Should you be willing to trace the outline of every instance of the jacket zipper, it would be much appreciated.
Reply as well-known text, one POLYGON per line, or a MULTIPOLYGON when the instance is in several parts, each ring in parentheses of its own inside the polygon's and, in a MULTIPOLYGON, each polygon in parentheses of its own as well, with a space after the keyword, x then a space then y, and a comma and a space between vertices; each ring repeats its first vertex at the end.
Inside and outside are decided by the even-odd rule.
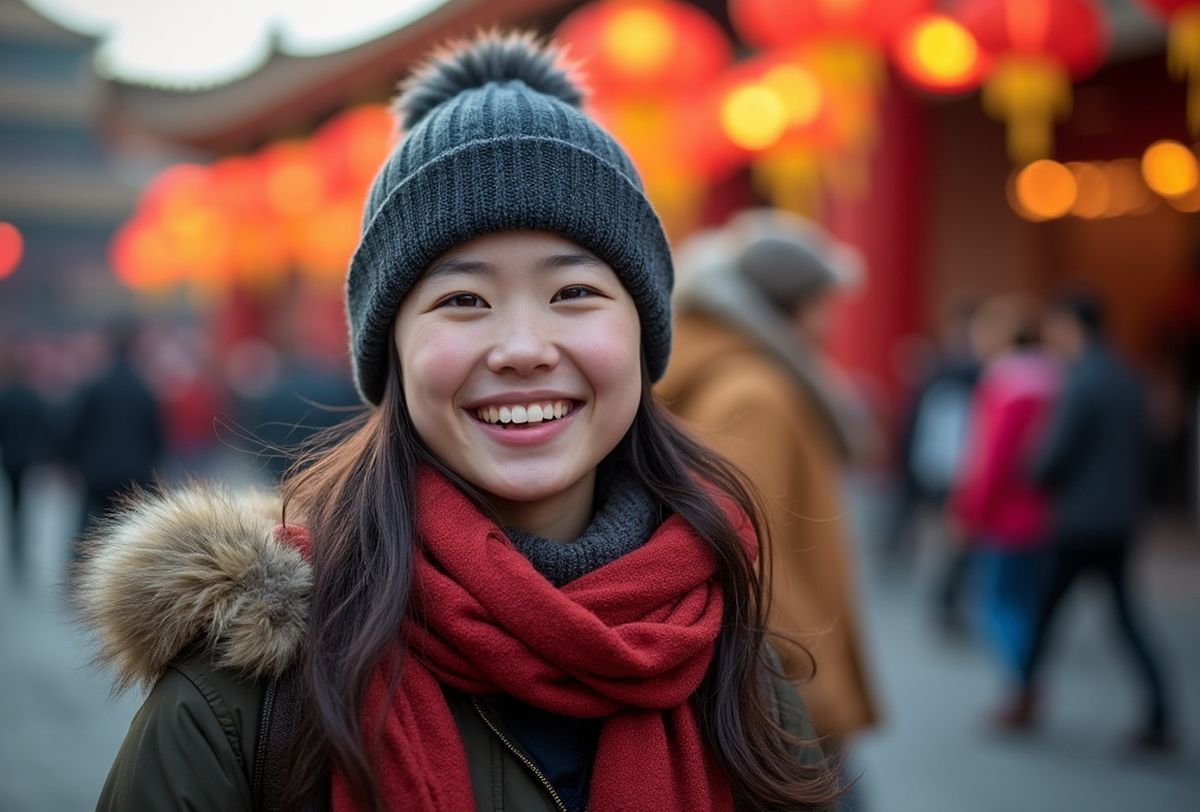
POLYGON ((277 686, 277 679, 273 679, 268 682, 260 714, 258 729, 260 739, 257 744, 252 773, 252 785, 255 797, 254 801, 256 805, 260 804, 264 780, 263 772, 266 760, 269 743, 268 739, 271 733, 270 729, 277 686))
POLYGON ((505 746, 542 784, 550 796, 559 812, 569 812, 566 806, 550 782, 532 761, 512 742, 505 735, 484 710, 477 696, 471 696, 472 704, 476 712, 490 730, 505 746))

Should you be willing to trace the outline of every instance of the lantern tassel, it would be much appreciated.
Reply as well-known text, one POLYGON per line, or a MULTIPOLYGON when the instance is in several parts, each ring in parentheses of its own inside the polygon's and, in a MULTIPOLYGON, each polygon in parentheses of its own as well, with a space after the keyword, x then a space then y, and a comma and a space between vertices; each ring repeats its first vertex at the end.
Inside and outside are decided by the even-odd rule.
POLYGON ((816 155, 810 150, 793 146, 769 151, 758 157, 752 165, 752 175, 756 185, 765 193, 776 207, 809 217, 817 216, 821 207, 821 165, 816 155))
POLYGON ((1062 67, 1048 60, 1023 57, 1006 59, 996 65, 983 86, 982 99, 985 110, 991 115, 1006 122, 1008 151, 1011 160, 1019 166, 1040 158, 1049 157, 1053 151, 1053 122, 1069 115, 1071 108, 1071 88, 1068 75, 1062 67))
POLYGON ((1200 135, 1200 7, 1193 6, 1180 11, 1171 18, 1169 26, 1168 41, 1168 69, 1173 78, 1187 82, 1187 121, 1189 130, 1193 136, 1200 135))

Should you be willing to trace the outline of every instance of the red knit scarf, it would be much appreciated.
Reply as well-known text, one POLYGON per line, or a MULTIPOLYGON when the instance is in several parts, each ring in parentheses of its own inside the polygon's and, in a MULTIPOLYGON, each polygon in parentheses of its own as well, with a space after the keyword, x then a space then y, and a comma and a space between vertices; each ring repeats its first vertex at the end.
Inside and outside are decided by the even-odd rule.
MULTIPOLYGON (((412 607, 415 618, 404 632, 411 653, 404 659, 397 692, 390 694, 386 660, 376 669, 367 686, 360 714, 386 808, 433 812, 472 812, 475 807, 465 751, 440 685, 475 694, 501 693, 568 717, 604 717, 591 784, 588 809, 599 812, 651 809, 667 812, 727 812, 733 808, 728 782, 705 743, 689 700, 709 666, 722 618, 723 601, 713 557, 691 528, 678 515, 667 520, 642 547, 558 589, 540 575, 503 534, 451 483, 427 468, 418 479, 419 528, 424 546, 414 566, 412 607)), ((354 807, 345 779, 334 773, 332 806, 340 812, 354 807)), ((730 516, 752 550, 756 545, 748 519, 726 503, 730 516)))

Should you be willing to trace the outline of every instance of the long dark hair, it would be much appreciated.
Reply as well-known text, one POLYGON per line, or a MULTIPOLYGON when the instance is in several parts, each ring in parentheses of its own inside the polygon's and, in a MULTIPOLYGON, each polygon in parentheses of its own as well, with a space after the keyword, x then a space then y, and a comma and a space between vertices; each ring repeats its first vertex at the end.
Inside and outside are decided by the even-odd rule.
MULTIPOLYGON (((416 433, 408 414, 395 355, 380 406, 350 421, 334 442, 329 435, 300 458, 285 482, 285 512, 299 513, 313 540, 313 596, 306 647, 300 664, 298 728, 291 741, 293 780, 288 782, 297 805, 312 806, 326 790, 329 769, 336 764, 358 802, 371 809, 381 806, 372 765, 360 726, 359 707, 368 679, 385 651, 397 643, 405 619, 417 546, 415 483, 420 465, 432 465, 487 511, 486 497, 447 468, 432 453, 416 433)), ((781 729, 763 673, 763 642, 768 606, 759 570, 723 511, 698 480, 705 480, 728 494, 759 526, 755 501, 734 468, 678 428, 644 383, 637 415, 617 451, 665 508, 682 516, 717 555, 726 611, 710 668, 693 700, 707 741, 728 776, 738 809, 775 810, 825 806, 840 795, 835 773, 827 762, 803 764, 793 754, 805 744, 781 729)))

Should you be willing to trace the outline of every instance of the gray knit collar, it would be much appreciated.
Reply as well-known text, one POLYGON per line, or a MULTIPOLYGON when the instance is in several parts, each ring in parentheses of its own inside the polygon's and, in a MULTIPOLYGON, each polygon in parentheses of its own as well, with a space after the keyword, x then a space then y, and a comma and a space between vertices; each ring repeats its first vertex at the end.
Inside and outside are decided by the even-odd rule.
POLYGON ((637 549, 648 540, 663 520, 655 497, 627 466, 615 465, 610 472, 601 472, 596 489, 596 508, 592 521, 577 540, 567 543, 551 540, 513 528, 504 529, 517 548, 548 581, 560 587, 637 549))

